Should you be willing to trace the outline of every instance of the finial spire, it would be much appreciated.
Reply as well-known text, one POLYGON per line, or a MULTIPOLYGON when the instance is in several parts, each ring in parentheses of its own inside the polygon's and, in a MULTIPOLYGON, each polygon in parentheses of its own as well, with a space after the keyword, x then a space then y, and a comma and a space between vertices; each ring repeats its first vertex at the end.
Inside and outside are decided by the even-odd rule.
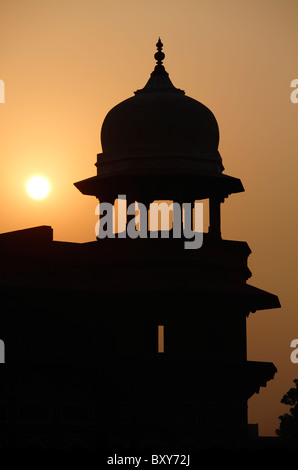
POLYGON ((156 64, 154 70, 151 74, 150 78, 144 88, 135 92, 135 94, 151 92, 173 92, 180 93, 184 94, 184 91, 179 89, 175 88, 170 79, 168 74, 165 69, 163 62, 165 55, 162 51, 163 47, 163 43, 161 41, 160 36, 157 43, 156 42, 157 51, 154 56, 156 60, 156 64))
POLYGON ((159 39, 157 43, 156 42, 157 51, 159 51, 155 53, 154 58, 155 58, 157 62, 157 66, 162 66, 162 63, 165 57, 165 54, 162 52, 163 44, 161 41, 160 36, 159 39))

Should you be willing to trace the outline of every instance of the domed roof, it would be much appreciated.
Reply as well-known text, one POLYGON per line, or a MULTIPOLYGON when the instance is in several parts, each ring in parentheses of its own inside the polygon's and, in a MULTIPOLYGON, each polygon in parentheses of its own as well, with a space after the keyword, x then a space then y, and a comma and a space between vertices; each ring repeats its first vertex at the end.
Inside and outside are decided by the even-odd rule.
POLYGON ((161 50, 163 46, 159 38, 157 45, 158 51, 155 55, 157 63, 151 76, 144 88, 135 92, 134 96, 123 101, 110 110, 103 123, 101 133, 101 140, 103 153, 99 155, 97 167, 102 175, 130 171, 143 173, 151 169, 162 170, 181 169, 217 173, 221 173, 223 169, 220 155, 218 151, 219 131, 217 122, 212 112, 205 106, 196 100, 185 95, 184 91, 174 87, 163 65, 164 54, 161 50))
POLYGON ((101 131, 102 153, 97 155, 97 175, 74 183, 77 188, 84 194, 96 196, 99 200, 113 203, 119 194, 126 195, 127 200, 150 203, 154 200, 172 200, 186 202, 207 198, 216 195, 222 199, 233 193, 245 190, 240 180, 224 174, 221 157, 218 151, 219 133, 217 122, 211 111, 201 103, 185 95, 184 91, 174 87, 163 65, 164 54, 162 50, 163 46, 159 38, 155 55, 157 63, 145 87, 110 110, 104 120, 101 131))

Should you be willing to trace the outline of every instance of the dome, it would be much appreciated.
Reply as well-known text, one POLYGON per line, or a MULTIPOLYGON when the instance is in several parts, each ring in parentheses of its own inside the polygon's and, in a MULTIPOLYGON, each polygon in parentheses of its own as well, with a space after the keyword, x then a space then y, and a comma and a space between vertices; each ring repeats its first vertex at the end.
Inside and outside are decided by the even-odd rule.
POLYGON ((223 169, 221 158, 218 151, 219 137, 219 131, 217 122, 212 112, 204 105, 198 101, 185 95, 184 91, 174 87, 162 63, 164 56, 160 39, 157 44, 158 51, 155 55, 157 64, 144 88, 135 92, 134 96, 123 101, 110 110, 104 120, 101 131, 102 154, 98 156, 98 169, 102 175, 130 171, 141 173, 146 172, 151 169, 172 171, 170 169, 190 170, 202 172, 222 173, 223 169))
POLYGON ((97 155, 97 175, 74 183, 83 194, 96 196, 99 200, 113 203, 119 195, 125 195, 128 201, 140 201, 149 203, 155 200, 172 200, 186 202, 191 202, 197 199, 205 199, 215 195, 222 200, 230 194, 243 191, 244 189, 240 180, 224 174, 221 156, 218 151, 219 131, 217 122, 213 114, 205 105, 194 99, 185 95, 184 91, 175 87, 171 81, 163 65, 164 54, 161 50, 163 46, 159 38, 155 55, 157 64, 144 88, 136 91, 133 96, 118 104, 109 111, 104 120, 101 131, 102 153, 97 155))

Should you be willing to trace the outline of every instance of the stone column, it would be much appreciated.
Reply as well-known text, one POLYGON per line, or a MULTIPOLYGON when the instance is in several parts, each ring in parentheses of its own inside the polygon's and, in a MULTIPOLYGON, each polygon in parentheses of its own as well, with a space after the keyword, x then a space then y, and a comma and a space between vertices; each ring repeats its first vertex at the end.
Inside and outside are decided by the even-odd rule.
POLYGON ((212 196, 209 200, 209 233, 212 238, 221 238, 221 228, 220 207, 221 201, 220 197, 216 196, 212 196))

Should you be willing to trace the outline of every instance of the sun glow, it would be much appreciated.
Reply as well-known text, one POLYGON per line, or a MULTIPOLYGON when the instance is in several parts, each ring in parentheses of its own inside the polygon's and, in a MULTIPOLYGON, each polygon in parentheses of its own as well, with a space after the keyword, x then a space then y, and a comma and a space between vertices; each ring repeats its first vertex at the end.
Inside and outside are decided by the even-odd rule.
POLYGON ((49 183, 45 178, 38 176, 37 176, 30 179, 27 184, 27 191, 30 196, 35 199, 42 199, 46 197, 49 193, 50 191, 50 187, 49 183))

